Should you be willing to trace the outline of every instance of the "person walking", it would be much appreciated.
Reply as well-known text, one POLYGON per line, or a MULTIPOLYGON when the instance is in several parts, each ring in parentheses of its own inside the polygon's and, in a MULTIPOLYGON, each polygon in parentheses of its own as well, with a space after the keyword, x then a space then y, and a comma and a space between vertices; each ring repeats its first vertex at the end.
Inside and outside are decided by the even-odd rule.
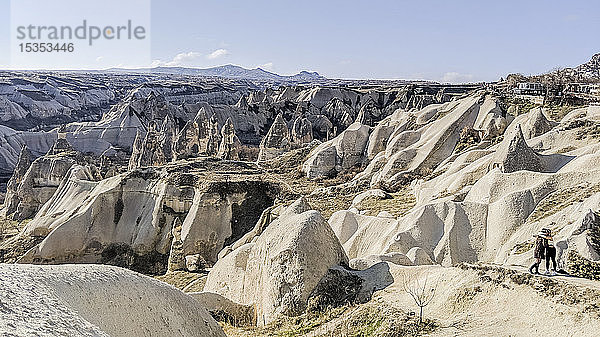
POLYGON ((557 271, 556 256, 556 249, 553 240, 552 234, 550 229, 542 229, 545 233, 544 247, 545 249, 545 275, 550 275, 550 261, 552 261, 553 268, 553 272, 555 275, 557 271))
POLYGON ((541 231, 536 235, 535 236, 536 240, 535 242, 534 253, 535 262, 529 269, 530 273, 534 274, 539 274, 539 266, 541 262, 541 261, 545 256, 545 240, 546 233, 542 231, 541 231))

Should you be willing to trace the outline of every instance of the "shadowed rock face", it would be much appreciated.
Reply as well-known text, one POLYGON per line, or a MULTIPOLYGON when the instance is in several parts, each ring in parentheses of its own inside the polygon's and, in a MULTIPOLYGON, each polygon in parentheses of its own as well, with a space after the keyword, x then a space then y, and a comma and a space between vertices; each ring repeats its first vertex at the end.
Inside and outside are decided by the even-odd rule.
POLYGON ((299 116, 294 121, 291 131, 291 136, 292 142, 298 146, 302 146, 302 145, 310 143, 313 139, 313 130, 312 123, 306 118, 299 116))
POLYGON ((193 201, 189 212, 182 224, 181 235, 184 256, 199 254, 209 266, 217 262, 217 256, 223 247, 231 244, 253 229, 263 210, 273 205, 274 199, 272 192, 275 186, 271 183, 251 180, 230 182, 215 181, 200 189, 196 189, 193 201))

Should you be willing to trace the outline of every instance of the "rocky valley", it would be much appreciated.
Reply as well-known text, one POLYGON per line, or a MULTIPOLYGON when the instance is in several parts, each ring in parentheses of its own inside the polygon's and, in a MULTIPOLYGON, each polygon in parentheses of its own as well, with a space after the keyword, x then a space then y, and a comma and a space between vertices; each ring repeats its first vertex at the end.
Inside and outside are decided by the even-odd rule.
POLYGON ((0 72, 0 269, 0 333, 5 335, 166 336, 505 336, 552 334, 594 336, 600 325, 600 95, 576 91, 551 76, 584 78, 590 86, 597 82, 598 54, 586 65, 539 77, 509 76, 499 82, 455 85, 421 81, 333 80, 306 71, 289 77, 231 66, 208 70, 160 67, 141 71, 122 69, 88 72, 0 72), (544 228, 553 234, 559 273, 554 275, 529 274, 536 248, 536 236, 544 228), (543 82, 547 94, 525 95, 515 91, 519 79, 543 82))

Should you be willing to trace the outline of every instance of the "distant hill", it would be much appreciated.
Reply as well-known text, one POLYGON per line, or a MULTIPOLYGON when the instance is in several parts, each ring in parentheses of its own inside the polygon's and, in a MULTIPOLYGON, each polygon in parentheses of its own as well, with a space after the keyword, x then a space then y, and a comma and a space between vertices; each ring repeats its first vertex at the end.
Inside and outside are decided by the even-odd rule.
POLYGON ((593 55, 590 61, 589 61, 574 68, 570 69, 574 74, 583 78, 595 80, 600 80, 600 53, 596 53, 598 54, 593 55))
POLYGON ((295 75, 287 76, 270 72, 260 68, 248 69, 234 65, 225 65, 216 67, 202 69, 196 68, 174 67, 162 67, 135 69, 112 68, 107 70, 109 72, 136 73, 170 74, 185 75, 208 76, 227 78, 243 79, 264 81, 285 82, 306 82, 324 80, 325 78, 316 72, 311 72, 303 71, 295 75))

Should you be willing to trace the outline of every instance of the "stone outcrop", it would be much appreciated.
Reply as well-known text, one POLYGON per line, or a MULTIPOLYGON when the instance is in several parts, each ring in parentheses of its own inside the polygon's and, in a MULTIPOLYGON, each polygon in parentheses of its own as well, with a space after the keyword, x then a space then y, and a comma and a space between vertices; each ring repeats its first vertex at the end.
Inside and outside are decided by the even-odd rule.
POLYGON ((537 107, 532 109, 528 112, 526 121, 523 124, 523 135, 525 139, 530 139, 536 137, 545 133, 551 130, 556 124, 547 119, 543 112, 542 108, 537 107))
POLYGON ((239 150, 241 146, 241 142, 236 135, 234 126, 232 120, 229 118, 222 127, 221 132, 221 140, 220 142, 217 156, 222 159, 227 160, 239 160, 239 150))
POLYGON ((364 151, 369 137, 370 127, 355 122, 338 136, 330 141, 323 143, 313 150, 309 157, 303 165, 302 169, 309 179, 320 178, 337 174, 337 173, 350 168, 361 163, 364 157, 364 151))
POLYGON ((286 123, 281 114, 278 114, 270 128, 267 134, 260 143, 260 151, 258 159, 259 162, 268 161, 290 150, 292 143, 289 130, 286 123))
POLYGON ((7 187, 7 193, 4 204, 3 213, 7 216, 15 220, 22 220, 32 218, 44 203, 50 199, 58 187, 73 165, 78 164, 84 165, 88 167, 89 175, 91 180, 100 180, 101 176, 94 164, 89 163, 89 159, 77 152, 71 151, 68 142, 64 139, 60 139, 56 142, 62 144, 54 147, 56 151, 36 159, 28 165, 27 163, 31 160, 31 155, 26 147, 23 148, 17 167, 7 187), (68 149, 64 151, 58 149, 68 149))
POLYGON ((254 242, 241 246, 217 262, 209 274, 204 291, 215 292, 237 303, 254 305, 259 325, 268 324, 281 314, 294 316, 302 313, 306 307, 310 294, 331 267, 339 264, 347 265, 347 258, 335 235, 327 223, 317 211, 308 211, 297 214, 287 213, 271 223, 254 242))
POLYGON ((338 127, 343 130, 351 125, 355 121, 356 117, 356 113, 354 109, 339 98, 333 97, 323 108, 323 114, 331 121, 337 121, 334 125, 338 127))
POLYGON ((171 116, 167 115, 159 126, 152 124, 145 134, 139 131, 135 139, 129 164, 129 169, 132 170, 139 167, 159 166, 168 163, 174 159, 173 148, 173 142, 177 131, 171 116))
POLYGON ((182 224, 180 218, 176 217, 173 222, 172 227, 171 233, 172 237, 167 269, 170 271, 185 270, 187 266, 186 265, 185 255, 183 249, 183 243, 181 238, 182 224))
POLYGON ((311 122, 306 118, 300 116, 295 119, 291 129, 291 140, 293 144, 298 147, 309 143, 313 141, 313 127, 311 122))
POLYGON ((206 108, 202 107, 198 112, 193 120, 188 121, 176 137, 175 136, 174 145, 175 159, 184 159, 199 156, 216 156, 220 140, 220 134, 218 131, 218 125, 213 116, 209 116, 206 108))
POLYGON ((487 96, 481 105, 479 114, 473 126, 473 129, 479 132, 481 139, 491 139, 503 134, 509 124, 512 120, 512 116, 506 114, 500 106, 500 100, 491 96, 487 96))
POLYGON ((0 264, 0 293, 4 294, 2 301, 5 308, 0 326, 0 335, 37 336, 62 335, 67 336, 97 336, 134 337, 167 336, 226 337, 221 328, 199 301, 168 285, 157 280, 121 268, 99 265, 66 265, 42 266, 11 264, 0 264))
POLYGON ((11 214, 16 211, 21 200, 18 194, 19 193, 18 189, 32 163, 34 158, 25 144, 21 149, 15 169, 10 179, 7 184, 7 189, 3 206, 3 212, 6 214, 11 214))
POLYGON ((59 136, 52 147, 51 147, 47 153, 49 155, 55 155, 67 152, 71 152, 75 150, 67 140, 65 134, 60 134, 59 132, 59 136))
POLYGON ((56 191, 20 235, 23 239, 30 237, 42 237, 43 241, 21 258, 21 262, 38 263, 103 263, 117 265, 150 274, 164 273, 168 269, 202 269, 215 263, 219 251, 225 246, 234 242, 253 229, 263 210, 271 206, 279 190, 278 184, 271 182, 256 168, 244 163, 234 166, 229 165, 221 166, 221 162, 209 158, 195 163, 185 163, 158 168, 140 169, 99 181, 94 181, 87 167, 74 165, 56 191), (232 175, 229 170, 242 171, 246 172, 232 175))
POLYGON ((539 155, 528 146, 524 138, 520 125, 518 125, 510 134, 506 135, 504 140, 500 144, 493 157, 490 164, 490 169, 498 168, 505 173, 509 173, 521 170, 526 170, 538 172, 543 172, 543 164, 539 155))

